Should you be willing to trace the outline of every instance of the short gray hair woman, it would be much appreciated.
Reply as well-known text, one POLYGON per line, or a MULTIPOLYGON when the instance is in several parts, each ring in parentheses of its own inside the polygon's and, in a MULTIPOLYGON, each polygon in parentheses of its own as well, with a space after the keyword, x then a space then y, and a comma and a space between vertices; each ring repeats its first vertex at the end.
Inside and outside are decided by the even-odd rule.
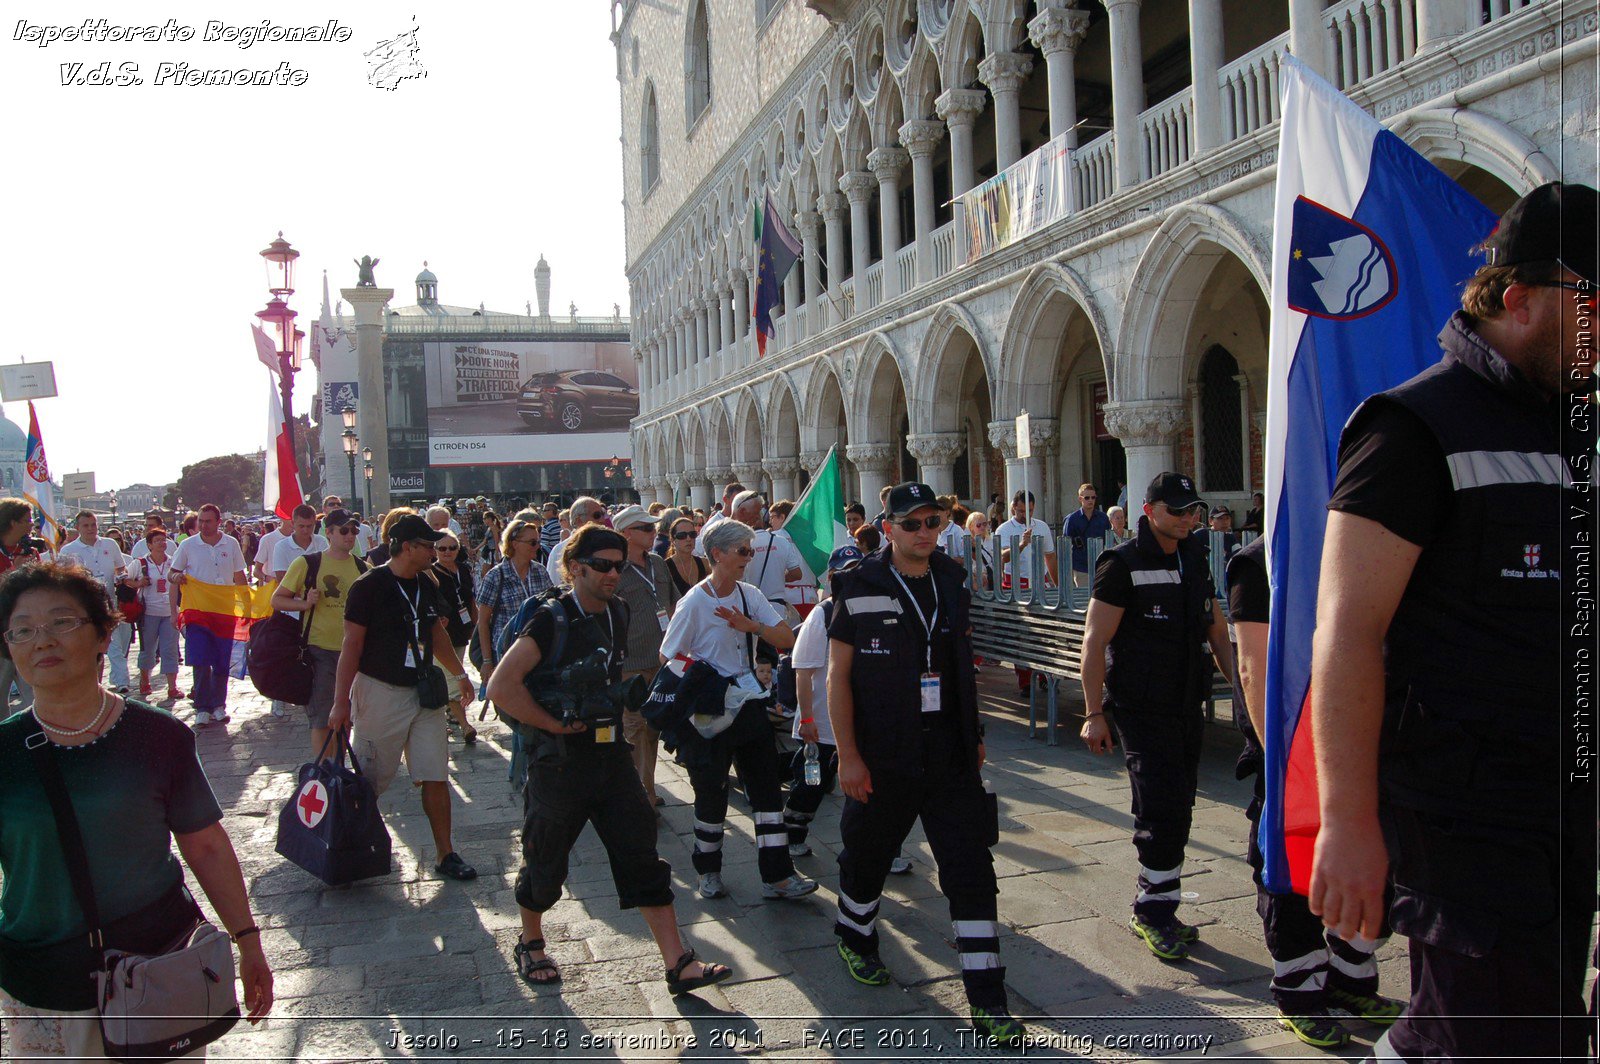
POLYGON ((703 532, 701 536, 701 544, 704 548, 707 559, 715 565, 716 559, 712 552, 716 550, 736 550, 741 547, 747 546, 753 541, 755 533, 752 528, 738 521, 728 520, 719 522, 708 531, 703 532))

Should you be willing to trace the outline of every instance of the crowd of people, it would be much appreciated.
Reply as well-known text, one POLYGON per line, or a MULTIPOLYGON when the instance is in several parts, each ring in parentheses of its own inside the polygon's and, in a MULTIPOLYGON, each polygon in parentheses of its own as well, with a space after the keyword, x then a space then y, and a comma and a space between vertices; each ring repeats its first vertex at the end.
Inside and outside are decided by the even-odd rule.
MULTIPOLYGON (((1169 471, 1108 509, 1086 483, 1057 535, 1026 490, 977 510, 913 481, 884 488, 875 517, 855 501, 842 514, 850 537, 814 575, 783 527, 795 504, 731 482, 712 511, 575 500, 497 514, 482 501, 386 512, 373 528, 335 496, 296 508, 284 526, 231 519, 210 504, 174 523, 105 530, 85 511, 51 552, 34 536, 27 502, 0 499, 0 690, 21 711, 0 723, 1 1000, 14 1044, 46 1058, 103 1056, 95 1026, 62 1021, 91 1007, 61 945, 83 934, 50 812, 22 751, 45 745, 94 819, 86 840, 110 922, 106 944, 132 950, 198 919, 171 841, 237 945, 249 1019, 271 1009, 272 978, 240 870, 189 729, 172 716, 185 663, 195 727, 225 726, 233 638, 195 620, 184 587, 271 584, 273 608, 303 618, 314 682, 303 713, 314 758, 340 732, 381 794, 405 763, 433 832, 435 873, 462 882, 478 875, 452 839, 449 731, 476 742, 465 708, 486 697, 515 734, 524 804, 515 969, 534 986, 562 981, 542 920, 561 895, 573 845, 590 824, 606 849, 622 909, 638 908, 658 948, 670 992, 689 993, 732 976, 684 942, 656 835, 658 756, 674 755, 692 786, 696 896, 724 897, 723 853, 733 771, 752 815, 762 897, 785 903, 819 889, 794 863, 810 855, 809 824, 835 785, 843 798, 834 936, 845 974, 868 987, 890 983, 877 925, 886 876, 908 869, 900 848, 920 820, 938 869, 973 1028, 994 1047, 1024 1043, 1007 1001, 992 850, 1000 831, 979 704, 968 557, 1002 589, 1090 584, 1081 668, 1086 749, 1125 758, 1133 814, 1130 930, 1162 961, 1185 962, 1202 931, 1178 918, 1213 665, 1231 680, 1245 743, 1239 774, 1257 776, 1251 823, 1261 815, 1269 588, 1263 539, 1241 546, 1227 508, 1206 506, 1189 475, 1169 471), (1196 531, 1221 535, 1229 579, 1218 589, 1196 531), (137 681, 129 669, 137 617, 137 681)), ((1556 582, 1515 581, 1485 610, 1478 556, 1539 558, 1524 539, 1556 544, 1563 489, 1551 404, 1593 383, 1560 339, 1576 294, 1592 302, 1594 189, 1567 189, 1590 219, 1558 258, 1560 186, 1545 186, 1509 211, 1442 338, 1440 365, 1365 404, 1345 429, 1328 529, 1311 698, 1323 819, 1308 897, 1267 891, 1255 831, 1249 849, 1281 1023, 1308 1045, 1338 1049, 1350 1037, 1330 1009, 1384 1026, 1378 1060, 1583 1056, 1593 1025, 1581 1002, 1595 908, 1594 789, 1559 774, 1556 582), (1409 1003, 1380 995, 1374 952, 1393 930, 1411 939, 1409 1003)), ((1238 531, 1261 530, 1260 495, 1238 531)))

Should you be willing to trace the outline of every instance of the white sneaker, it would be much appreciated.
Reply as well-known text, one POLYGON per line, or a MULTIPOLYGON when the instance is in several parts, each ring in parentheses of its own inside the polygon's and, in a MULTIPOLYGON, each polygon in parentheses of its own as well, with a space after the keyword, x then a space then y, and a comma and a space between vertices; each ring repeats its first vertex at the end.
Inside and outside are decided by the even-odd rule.
POLYGON ((231 719, 226 709, 219 709, 212 712, 212 723, 221 724, 226 723, 231 719))
POLYGON ((200 710, 196 710, 194 716, 194 722, 195 726, 203 726, 211 724, 213 720, 212 714, 208 711, 200 710))
POLYGON ((282 718, 286 716, 286 712, 282 703, 274 701, 271 706, 270 712, 273 717, 278 718, 282 718))
POLYGON ((803 842, 798 843, 788 843, 788 855, 792 858, 798 858, 812 855, 813 850, 809 843, 803 842))
POLYGON ((899 875, 909 874, 912 870, 912 862, 908 859, 902 856, 898 856, 893 859, 889 868, 890 874, 899 875))
POLYGON ((725 897, 727 893, 719 873, 707 873, 701 875, 697 889, 697 893, 704 899, 709 900, 725 897))
POLYGON ((763 898, 788 900, 797 899, 815 892, 819 886, 817 882, 797 873, 787 879, 776 883, 763 883, 762 890, 763 898))

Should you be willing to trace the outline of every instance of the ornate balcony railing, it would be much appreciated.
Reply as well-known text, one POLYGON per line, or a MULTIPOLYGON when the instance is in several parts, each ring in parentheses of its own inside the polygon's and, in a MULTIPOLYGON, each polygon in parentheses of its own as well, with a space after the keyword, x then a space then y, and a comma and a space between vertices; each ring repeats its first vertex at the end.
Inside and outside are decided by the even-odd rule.
POLYGON ((1139 120, 1142 142, 1141 177, 1146 180, 1160 175, 1188 161, 1193 151, 1193 102, 1191 90, 1185 89, 1142 113, 1139 120))
POLYGON ((1230 64, 1219 73, 1223 134, 1227 141, 1244 136, 1267 126, 1281 117, 1280 71, 1284 57, 1288 54, 1289 34, 1284 33, 1230 64))
POLYGON ((1416 0, 1341 0, 1323 12, 1323 21, 1327 31, 1328 67, 1339 89, 1347 89, 1395 67, 1416 53, 1416 0))
POLYGON ((1082 210, 1110 197, 1116 191, 1114 140, 1112 132, 1106 133, 1076 150, 1072 157, 1074 180, 1075 202, 1078 210, 1082 210))

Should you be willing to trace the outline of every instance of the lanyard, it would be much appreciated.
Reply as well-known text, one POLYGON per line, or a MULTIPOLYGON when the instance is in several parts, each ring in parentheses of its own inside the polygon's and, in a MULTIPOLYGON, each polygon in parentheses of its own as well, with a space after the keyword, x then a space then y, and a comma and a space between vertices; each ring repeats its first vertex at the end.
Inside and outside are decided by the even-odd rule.
POLYGON ((414 600, 405 591, 401 585, 397 576, 395 580, 395 585, 406 604, 413 620, 413 631, 415 635, 415 641, 420 649, 421 634, 420 611, 421 577, 419 573, 417 593, 414 600))
POLYGON ((647 574, 646 570, 630 563, 629 564, 631 569, 637 573, 646 583, 649 586, 652 596, 655 597, 657 590, 657 586, 656 582, 651 576, 647 574))
POLYGON ((934 628, 938 622, 939 608, 937 584, 929 577, 934 599, 934 605, 931 619, 923 614, 920 604, 898 572, 891 567, 891 571, 905 592, 925 631, 927 639, 926 648, 927 671, 932 673, 931 648, 934 628))
POLYGON ((517 576, 514 564, 508 559, 505 563, 519 580, 524 592, 524 599, 533 597, 540 589, 536 587, 530 587, 530 580, 533 568, 538 562, 530 560, 527 577, 517 576))

